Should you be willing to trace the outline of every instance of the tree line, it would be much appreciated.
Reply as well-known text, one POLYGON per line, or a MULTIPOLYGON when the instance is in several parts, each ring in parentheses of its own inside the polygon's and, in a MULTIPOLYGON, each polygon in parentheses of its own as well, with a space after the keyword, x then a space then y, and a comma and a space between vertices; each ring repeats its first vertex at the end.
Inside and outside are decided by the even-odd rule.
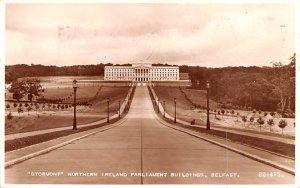
POLYGON ((280 62, 272 62, 272 66, 268 67, 227 67, 223 68, 189 67, 186 70, 189 74, 192 84, 192 88, 206 90, 206 81, 209 80, 210 84, 210 93, 213 99, 221 103, 222 108, 242 108, 250 110, 257 109, 255 110, 274 111, 291 116, 295 110, 295 65, 296 59, 295 54, 290 58, 290 62, 288 65, 284 65, 280 62))
MULTIPOLYGON (((249 67, 233 67, 211 68, 196 66, 180 65, 179 69, 181 73, 188 73, 192 84, 192 87, 196 89, 206 89, 206 81, 210 80, 210 93, 213 99, 222 104, 222 108, 244 108, 250 110, 261 110, 276 111, 280 113, 286 113, 290 114, 295 111, 295 68, 296 56, 293 54, 288 65, 284 65, 280 62, 273 62, 271 67, 259 67, 255 66, 249 67)), ((96 65, 83 65, 65 66, 61 67, 53 66, 37 65, 33 64, 29 65, 22 64, 14 65, 5 66, 5 79, 6 83, 10 83, 15 82, 18 78, 42 76, 100 76, 104 74, 104 67, 114 65, 110 63, 106 64, 101 63, 96 65)), ((161 64, 157 63, 152 66, 173 66, 175 65, 161 64)), ((121 66, 119 63, 115 66, 121 66)), ((132 64, 124 64, 128 66, 132 64)))
POLYGON ((19 78, 29 77, 46 76, 99 76, 104 74, 104 67, 114 65, 110 63, 105 64, 99 63, 101 64, 93 65, 83 65, 65 66, 61 67, 53 66, 48 66, 36 64, 27 65, 25 64, 9 65, 5 66, 5 81, 6 83, 10 83, 15 81, 19 78))

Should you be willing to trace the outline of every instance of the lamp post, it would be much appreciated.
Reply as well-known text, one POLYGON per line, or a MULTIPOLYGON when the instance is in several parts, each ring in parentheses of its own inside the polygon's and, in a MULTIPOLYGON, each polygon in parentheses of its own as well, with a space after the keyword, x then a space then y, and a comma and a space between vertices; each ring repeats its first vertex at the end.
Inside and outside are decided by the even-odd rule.
POLYGON ((120 108, 121 104, 120 106, 120 99, 119 101, 119 119, 121 116, 120 112, 121 114, 120 110, 121 106, 120 108))
POLYGON ((176 122, 176 98, 174 98, 175 111, 174 122, 175 124, 176 122))
POLYGON ((77 86, 78 88, 77 84, 77 80, 75 78, 73 81, 74 96, 74 111, 73 126, 73 130, 77 130, 77 126, 76 115, 76 96, 77 86))
POLYGON ((159 99, 156 101, 158 101, 157 104, 157 111, 159 114, 159 99))
POLYGON ((206 84, 207 94, 207 128, 205 129, 210 130, 210 126, 209 113, 209 91, 210 85, 208 79, 206 84))
POLYGON ((164 112, 164 119, 165 117, 165 101, 163 101, 163 104, 164 108, 163 106, 164 112))
POLYGON ((109 123, 109 104, 110 100, 108 96, 107 101, 107 123, 109 123))

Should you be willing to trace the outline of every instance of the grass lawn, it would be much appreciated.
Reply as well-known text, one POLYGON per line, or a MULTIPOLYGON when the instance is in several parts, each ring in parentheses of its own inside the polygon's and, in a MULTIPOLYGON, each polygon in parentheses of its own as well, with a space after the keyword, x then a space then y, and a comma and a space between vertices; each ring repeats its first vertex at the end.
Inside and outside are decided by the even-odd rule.
MULTIPOLYGON (((176 107, 177 111, 176 113, 178 118, 189 122, 196 118, 190 115, 193 113, 194 106, 193 105, 186 97, 184 93, 181 91, 179 87, 155 86, 157 87, 153 87, 154 90, 158 97, 160 101, 165 101, 166 112, 171 115, 174 116, 175 113, 174 108, 174 98, 176 98, 176 107)), ((202 91, 196 91, 199 92, 199 99, 196 97, 190 98, 192 99, 194 103, 199 103, 205 101, 204 103, 206 104, 206 95, 204 95, 202 91)), ((191 95, 191 91, 189 90, 184 89, 184 91, 187 95, 191 95)), ((211 105, 212 104, 217 105, 216 101, 210 100, 211 105)))
MULTIPOLYGON (((73 129, 67 130, 59 131, 32 136, 21 138, 18 139, 5 141, 5 152, 7 152, 11 151, 25 147, 43 142, 44 142, 57 138, 80 132, 100 127, 107 125, 108 123, 102 123, 104 124, 90 126, 86 127, 78 128, 78 130, 71 130, 73 129)), ((119 119, 113 119, 109 124, 112 124, 113 123, 117 121, 119 119)))
MULTIPOLYGON (((129 91, 130 87, 128 86, 103 86, 100 91, 98 95, 94 97, 99 87, 94 87, 83 87, 78 89, 78 100, 79 102, 84 99, 91 99, 92 106, 77 106, 77 120, 78 124, 83 124, 92 122, 103 119, 107 114, 107 98, 110 97, 110 115, 117 114, 119 107, 119 101, 124 101, 129 91), (89 114, 98 114, 99 116, 90 117, 89 114), (88 117, 84 117, 85 114, 88 117)), ((5 121, 5 134, 9 134, 32 131, 46 129, 68 126, 71 126, 73 121, 73 108, 63 109, 65 110, 49 108, 46 104, 44 111, 40 106, 39 113, 40 113, 54 110, 56 114, 60 112, 60 116, 52 115, 54 116, 46 115, 39 115, 41 116, 33 115, 28 116, 25 108, 23 104, 24 113, 19 117, 14 115, 13 119, 5 121)), ((56 96, 61 96, 68 93, 71 90, 67 88, 55 88, 50 90, 46 93, 51 97, 56 96)), ((15 112, 18 108, 13 108, 13 104, 10 104, 11 108, 6 110, 11 112, 15 112)))
MULTIPOLYGON (((295 157, 295 146, 291 144, 287 144, 280 142, 265 139, 249 136, 242 135, 233 133, 229 133, 224 131, 214 130, 206 130, 206 128, 189 126, 180 124, 181 123, 176 123, 175 125, 181 127, 203 133, 214 135, 225 138, 227 137, 230 140, 236 142, 241 143, 260 148, 291 157, 295 157)), ((173 92, 177 92, 175 91, 170 89, 164 93, 163 97, 168 96, 173 92)), ((174 123, 172 120, 168 119, 163 119, 166 121, 174 125, 174 123)), ((177 95, 178 97, 178 92, 171 95, 172 96, 177 95)), ((184 104, 186 104, 180 101, 180 105, 184 104)), ((158 115, 162 118, 164 117, 160 114, 158 115)), ((150 93, 151 98, 152 96, 152 100, 153 102, 153 97, 150 93)), ((156 108, 154 105, 154 109, 156 109, 156 108)), ((158 112, 155 110, 156 114, 158 112)))
MULTIPOLYGON (((6 135, 16 133, 28 132, 33 131, 48 129, 55 128, 71 126, 73 125, 73 117, 71 116, 54 116, 56 115, 50 116, 40 116, 30 115, 32 116, 28 116, 14 117, 13 119, 9 120, 6 119, 5 124, 5 133, 6 135)), ((77 117, 77 125, 89 123, 96 121, 100 119, 100 117, 88 117, 81 116, 77 117)), ((104 118, 103 116, 102 119, 104 118)))

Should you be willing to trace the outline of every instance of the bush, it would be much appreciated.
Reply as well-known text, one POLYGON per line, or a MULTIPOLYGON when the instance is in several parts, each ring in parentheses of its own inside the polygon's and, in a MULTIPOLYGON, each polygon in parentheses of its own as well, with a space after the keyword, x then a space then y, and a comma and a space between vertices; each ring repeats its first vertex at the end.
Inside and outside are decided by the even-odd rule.
POLYGON ((259 117, 257 120, 258 124, 259 122, 260 132, 261 130, 262 125, 266 122, 261 118, 263 117, 259 117))
POLYGON ((270 131, 271 133, 271 128, 274 124, 274 120, 273 119, 269 119, 267 122, 267 123, 270 127, 270 131))
POLYGON ((287 122, 284 120, 280 120, 278 125, 282 130, 282 136, 283 134, 283 129, 287 126, 287 122))
POLYGON ((18 110, 19 115, 21 115, 19 114, 23 112, 23 111, 22 107, 19 107, 18 110))
POLYGON ((8 104, 6 104, 6 108, 9 109, 10 107, 10 105, 8 104))
POLYGON ((263 117, 259 117, 257 120, 257 124, 258 122, 261 126, 262 125, 266 122, 261 118, 263 117))
POLYGON ((273 112, 270 112, 270 115, 273 116, 275 115, 275 112, 271 111, 273 112))
POLYGON ((254 117, 252 115, 249 120, 251 122, 255 121, 254 120, 254 117))
POLYGON ((269 114, 266 112, 264 112, 264 116, 267 116, 269 114))
POLYGON ((221 111, 221 112, 224 116, 225 111, 223 108, 221 111))
POLYGON ((7 120, 9 120, 13 119, 13 116, 11 112, 10 111, 7 115, 7 120))
POLYGON ((260 110, 257 112, 260 114, 263 112, 260 110))
POLYGON ((231 114, 235 114, 235 111, 233 110, 231 110, 231 114))
POLYGON ((195 119, 193 119, 190 124, 193 125, 195 125, 195 119))
POLYGON ((256 113, 256 110, 251 111, 254 113, 256 113))
POLYGON ((30 105, 27 103, 26 102, 24 106, 27 107, 30 105))
POLYGON ((247 120, 247 116, 242 116, 242 120, 244 123, 244 127, 247 120))
POLYGON ((14 108, 15 108, 19 105, 16 103, 13 104, 14 108))

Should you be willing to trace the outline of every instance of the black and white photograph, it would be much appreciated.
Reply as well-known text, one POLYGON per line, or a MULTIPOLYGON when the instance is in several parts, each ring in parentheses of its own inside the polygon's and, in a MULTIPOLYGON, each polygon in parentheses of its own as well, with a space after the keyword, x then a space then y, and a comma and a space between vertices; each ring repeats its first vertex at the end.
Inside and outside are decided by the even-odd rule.
POLYGON ((1 140, 3 148, 1 155, 2 160, 1 187, 80 186, 85 187, 96 185, 158 185, 239 186, 299 187, 296 176, 296 158, 297 112, 296 97, 297 47, 297 3, 290 1, 245 2, 237 1, 230 3, 224 1, 210 2, 206 1, 168 2, 94 1, 90 2, 78 1, 6 1, 0 2, 3 7, 3 55, 0 60, 3 71, 2 106, 3 110, 1 140))

